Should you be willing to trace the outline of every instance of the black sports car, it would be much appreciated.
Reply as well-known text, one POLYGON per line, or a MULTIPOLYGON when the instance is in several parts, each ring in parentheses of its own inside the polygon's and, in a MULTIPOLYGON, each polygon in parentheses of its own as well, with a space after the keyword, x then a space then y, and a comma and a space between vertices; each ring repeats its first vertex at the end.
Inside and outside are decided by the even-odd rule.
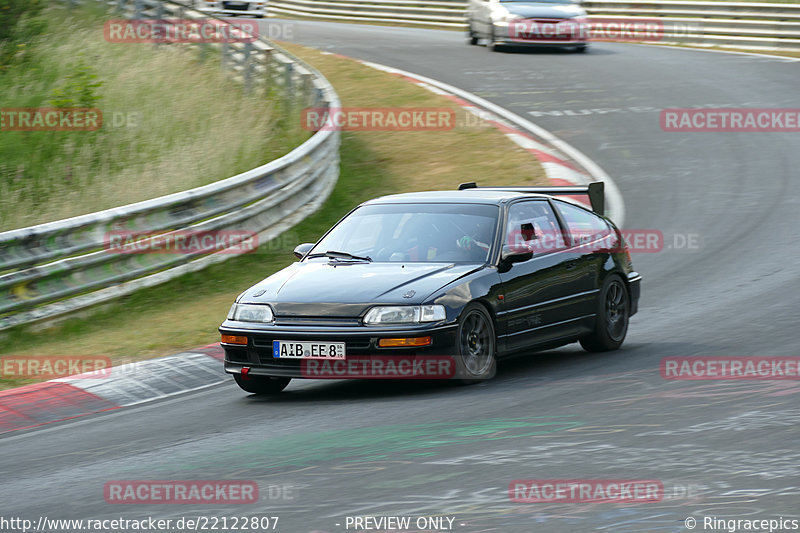
POLYGON ((342 219, 315 244, 301 244, 293 251, 300 260, 240 294, 220 328, 226 369, 243 390, 254 393, 274 393, 283 390, 292 378, 393 377, 423 378, 444 377, 472 381, 493 377, 498 357, 579 342, 588 351, 615 350, 623 344, 630 316, 637 312, 641 276, 633 270, 630 255, 618 229, 603 214, 603 183, 594 183, 586 187, 478 187, 471 182, 454 191, 409 193, 377 198, 361 204, 342 219), (562 196, 588 194, 592 209, 562 196))

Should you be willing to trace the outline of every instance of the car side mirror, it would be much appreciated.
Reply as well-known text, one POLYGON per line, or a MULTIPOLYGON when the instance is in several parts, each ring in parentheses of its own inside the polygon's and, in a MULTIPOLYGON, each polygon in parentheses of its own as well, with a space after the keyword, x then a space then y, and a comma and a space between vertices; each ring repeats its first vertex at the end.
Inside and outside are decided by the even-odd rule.
POLYGON ((293 253, 298 259, 302 259, 314 246, 314 243, 304 243, 299 245, 295 248, 293 253))
POLYGON ((501 252, 500 264, 504 266, 506 271, 515 263, 524 262, 530 260, 533 256, 533 252, 529 250, 518 248, 520 247, 513 247, 508 245, 504 245, 501 252))

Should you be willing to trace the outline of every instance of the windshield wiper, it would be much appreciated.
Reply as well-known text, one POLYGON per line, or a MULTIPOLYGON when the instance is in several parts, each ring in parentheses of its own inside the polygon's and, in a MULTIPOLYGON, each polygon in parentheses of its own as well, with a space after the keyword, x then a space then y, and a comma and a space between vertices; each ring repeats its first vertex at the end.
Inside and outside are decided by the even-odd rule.
POLYGON ((347 252, 333 251, 328 251, 324 253, 317 253, 307 256, 308 258, 321 257, 328 257, 333 259, 342 260, 352 260, 372 262, 373 260, 368 256, 358 256, 347 252))

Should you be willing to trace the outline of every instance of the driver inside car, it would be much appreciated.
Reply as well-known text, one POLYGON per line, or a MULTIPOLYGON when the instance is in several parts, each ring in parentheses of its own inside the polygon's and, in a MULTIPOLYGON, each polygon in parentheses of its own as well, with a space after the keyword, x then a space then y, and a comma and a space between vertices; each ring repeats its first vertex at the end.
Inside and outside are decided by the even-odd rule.
POLYGON ((468 256, 469 260, 482 261, 486 260, 492 238, 492 228, 485 224, 477 224, 468 235, 464 235, 456 240, 456 245, 459 251, 468 256))

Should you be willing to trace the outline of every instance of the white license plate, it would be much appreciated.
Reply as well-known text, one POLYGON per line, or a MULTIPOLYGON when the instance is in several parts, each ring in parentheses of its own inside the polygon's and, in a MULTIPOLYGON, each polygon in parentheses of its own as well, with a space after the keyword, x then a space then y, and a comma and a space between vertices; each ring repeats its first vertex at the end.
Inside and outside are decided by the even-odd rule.
POLYGON ((273 354, 274 358, 300 359, 345 359, 345 343, 341 342, 317 342, 295 341, 276 341, 273 341, 273 354))

